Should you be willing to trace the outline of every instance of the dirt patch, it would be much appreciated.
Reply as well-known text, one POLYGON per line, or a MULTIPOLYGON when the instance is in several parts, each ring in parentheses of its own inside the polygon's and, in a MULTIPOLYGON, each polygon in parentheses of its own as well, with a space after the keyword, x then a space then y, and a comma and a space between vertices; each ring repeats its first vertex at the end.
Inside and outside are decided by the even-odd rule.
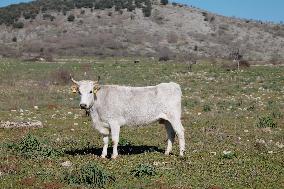
POLYGON ((16 173, 19 169, 18 165, 14 163, 10 163, 12 164, 4 164, 0 165, 0 172, 7 173, 7 174, 16 173))
POLYGON ((59 189, 64 187, 64 184, 56 182, 47 182, 49 183, 44 183, 43 186, 44 189, 59 189))
POLYGON ((36 177, 32 176, 34 177, 31 177, 25 178, 20 181, 20 184, 27 186, 33 186, 36 181, 36 177))

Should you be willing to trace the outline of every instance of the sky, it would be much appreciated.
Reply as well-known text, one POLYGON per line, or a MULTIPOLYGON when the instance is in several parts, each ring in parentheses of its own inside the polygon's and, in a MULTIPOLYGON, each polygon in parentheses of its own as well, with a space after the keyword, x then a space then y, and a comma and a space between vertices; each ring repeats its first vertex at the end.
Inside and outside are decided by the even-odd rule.
MULTIPOLYGON (((207 10, 211 12, 226 16, 234 16, 240 18, 252 19, 266 21, 271 21, 279 23, 280 21, 284 22, 284 0, 172 0, 172 1, 191 5, 207 10)), ((0 7, 6 6, 12 4, 31 1, 32 0, 0 0, 0 7)))
POLYGON ((284 22, 284 0, 172 0, 173 2, 177 2, 192 5, 196 7, 204 9, 209 11, 215 13, 226 16, 234 16, 240 18, 252 19, 266 21, 271 21, 279 23, 280 21, 284 22))

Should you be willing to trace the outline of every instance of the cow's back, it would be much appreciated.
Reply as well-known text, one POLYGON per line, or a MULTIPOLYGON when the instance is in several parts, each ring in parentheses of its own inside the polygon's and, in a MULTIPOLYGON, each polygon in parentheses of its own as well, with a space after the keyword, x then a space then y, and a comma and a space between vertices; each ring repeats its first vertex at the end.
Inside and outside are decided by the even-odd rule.
POLYGON ((179 85, 171 82, 172 83, 162 83, 156 86, 140 87, 128 87, 124 86, 108 85, 102 86, 100 90, 97 95, 97 101, 95 105, 99 114, 103 120, 108 121, 111 119, 117 119, 126 124, 131 125, 137 125, 150 123, 158 118, 160 114, 167 113, 170 111, 175 111, 180 114, 181 102, 181 90, 179 85))

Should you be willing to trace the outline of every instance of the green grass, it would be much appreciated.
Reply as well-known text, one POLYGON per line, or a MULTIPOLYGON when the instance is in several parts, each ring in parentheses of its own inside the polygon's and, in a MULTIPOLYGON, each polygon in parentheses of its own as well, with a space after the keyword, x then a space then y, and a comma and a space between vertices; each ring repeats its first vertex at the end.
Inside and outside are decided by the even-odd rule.
MULTIPOLYGON (((103 59, 93 58, 62 58, 53 63, 22 62, 14 59, 0 59, 0 115, 1 121, 39 120, 44 124, 43 128, 0 129, 0 188, 60 188, 72 188, 77 187, 63 179, 65 174, 92 162, 114 178, 116 182, 108 182, 106 188, 207 188, 211 186, 218 186, 224 188, 283 188, 284 179, 283 166, 283 155, 284 149, 275 144, 284 144, 284 120, 283 116, 284 104, 284 67, 252 67, 243 71, 227 72, 221 68, 222 62, 212 65, 210 61, 204 60, 193 66, 193 72, 187 72, 187 66, 178 62, 162 63, 147 59, 141 59, 141 64, 134 64, 132 58, 107 58, 103 59), (79 97, 71 93, 71 82, 66 81, 66 77, 71 72, 75 79, 95 79, 100 75, 103 84, 113 84, 137 86, 155 85, 161 82, 173 81, 180 84, 183 92, 183 110, 182 121, 186 131, 186 154, 184 158, 178 157, 178 149, 177 140, 174 146, 173 155, 169 156, 162 155, 166 144, 166 132, 163 126, 158 124, 152 124, 146 127, 133 128, 125 127, 121 128, 120 155, 117 160, 103 159, 99 158, 103 144, 101 135, 91 127, 91 121, 78 107, 79 97), (133 175, 133 170, 138 170, 139 165, 149 165, 155 170, 155 174, 149 176, 137 177, 133 175), (22 153, 16 150, 11 150, 7 144, 29 146, 29 142, 36 142, 35 151, 32 145, 22 153), (42 155, 45 146, 52 150, 63 152, 54 156, 42 155), (60 164, 66 161, 72 161, 72 167, 64 167, 60 164), (29 140, 23 143, 28 136, 33 136, 37 140, 29 140), (257 140, 264 140, 266 144, 259 144, 257 140), (226 155, 223 151, 232 151, 226 155), (38 105, 39 109, 33 107, 38 105)), ((89 184, 79 183, 79 188, 88 188, 89 184)))

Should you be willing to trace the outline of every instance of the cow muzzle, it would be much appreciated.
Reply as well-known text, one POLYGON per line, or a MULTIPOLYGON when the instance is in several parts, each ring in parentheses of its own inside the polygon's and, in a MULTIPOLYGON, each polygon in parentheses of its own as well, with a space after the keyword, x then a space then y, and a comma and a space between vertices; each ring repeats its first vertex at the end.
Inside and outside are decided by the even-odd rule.
POLYGON ((87 105, 85 104, 80 104, 81 109, 87 109, 87 105))

